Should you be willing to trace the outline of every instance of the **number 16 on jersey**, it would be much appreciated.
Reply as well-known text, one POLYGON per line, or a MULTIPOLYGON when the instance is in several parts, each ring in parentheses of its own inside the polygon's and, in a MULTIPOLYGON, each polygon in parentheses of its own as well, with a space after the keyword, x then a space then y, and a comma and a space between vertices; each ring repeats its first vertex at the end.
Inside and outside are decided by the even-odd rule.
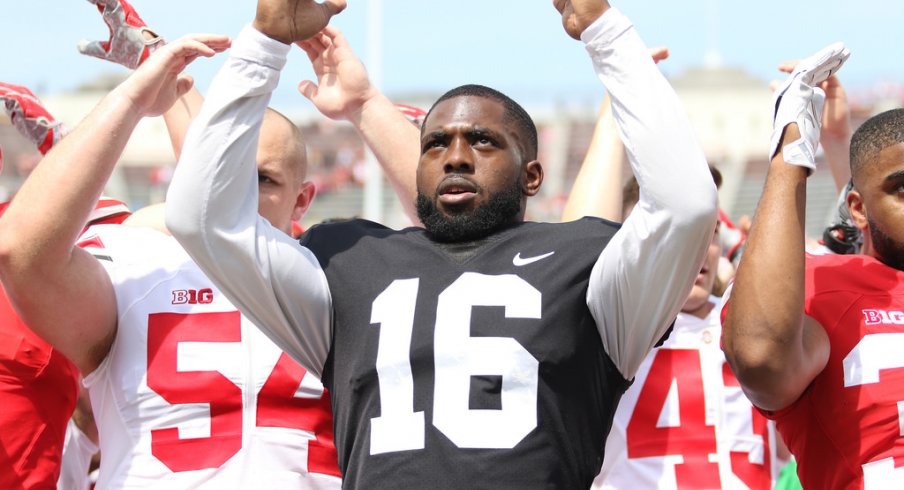
MULTIPOLYGON (((504 308, 506 318, 541 318, 541 292, 516 275, 493 276, 476 273, 465 273, 439 294, 434 332, 435 383, 433 401, 433 425, 460 448, 512 448, 537 426, 537 399, 539 363, 516 339, 505 337, 470 337, 471 309, 475 306, 496 306, 504 308), (469 409, 470 378, 476 375, 495 375, 502 377, 501 410, 469 409)), ((409 355, 413 330, 419 279, 395 280, 373 301, 371 323, 380 327, 376 366, 379 380, 381 415, 371 419, 371 454, 420 449, 425 447, 425 412, 414 412, 414 384, 409 355)))

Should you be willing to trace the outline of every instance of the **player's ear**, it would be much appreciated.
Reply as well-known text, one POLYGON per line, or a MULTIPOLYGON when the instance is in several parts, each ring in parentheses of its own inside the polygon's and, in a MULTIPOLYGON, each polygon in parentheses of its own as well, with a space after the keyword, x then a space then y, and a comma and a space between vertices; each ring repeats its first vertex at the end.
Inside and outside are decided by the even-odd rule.
POLYGON ((533 196, 538 193, 542 183, 544 175, 541 163, 537 160, 533 160, 522 165, 522 191, 525 196, 533 196))
POLYGON ((299 221, 306 212, 316 194, 316 186, 311 182, 305 181, 300 186, 292 216, 292 221, 299 221))
POLYGON ((865 231, 868 225, 868 213, 861 194, 856 189, 852 189, 847 195, 846 200, 848 206, 852 221, 858 229, 865 231))

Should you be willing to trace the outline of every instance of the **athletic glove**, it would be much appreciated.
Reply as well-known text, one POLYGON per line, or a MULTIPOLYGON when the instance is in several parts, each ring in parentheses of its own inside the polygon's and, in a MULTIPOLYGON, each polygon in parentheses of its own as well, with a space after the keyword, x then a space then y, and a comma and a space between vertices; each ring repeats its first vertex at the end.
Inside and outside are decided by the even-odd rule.
POLYGON ((80 53, 113 62, 134 70, 157 49, 165 44, 164 39, 149 29, 141 18, 131 5, 124 0, 86 0, 96 5, 110 31, 110 38, 106 41, 91 41, 83 40, 79 43, 78 48, 80 53), (146 32, 153 36, 149 41, 145 37, 146 32))
POLYGON ((24 87, 0 82, 0 99, 3 103, 5 112, 18 131, 35 145, 42 154, 46 154, 63 136, 63 127, 43 106, 36 96, 28 89, 24 87))
POLYGON ((774 119, 769 158, 772 159, 781 148, 785 163, 807 167, 811 173, 816 169, 815 154, 819 139, 822 113, 825 96, 824 92, 817 86, 838 70, 850 55, 850 51, 841 43, 834 43, 800 62, 788 78, 773 94, 774 119), (797 124, 801 134, 801 138, 782 147, 781 143, 785 127, 793 122, 797 124))

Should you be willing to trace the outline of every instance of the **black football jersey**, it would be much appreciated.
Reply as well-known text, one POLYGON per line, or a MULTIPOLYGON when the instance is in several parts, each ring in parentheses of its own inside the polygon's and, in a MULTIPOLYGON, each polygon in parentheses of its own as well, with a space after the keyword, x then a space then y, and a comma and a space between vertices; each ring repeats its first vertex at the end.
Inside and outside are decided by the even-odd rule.
POLYGON ((316 255, 328 279, 333 304, 332 345, 322 378, 331 393, 339 461, 346 488, 457 488, 588 488, 601 467, 604 445, 618 400, 628 385, 603 348, 600 334, 586 302, 590 271, 619 225, 602 220, 587 218, 572 223, 519 223, 479 242, 448 245, 433 242, 422 229, 393 230, 365 220, 314 226, 300 241, 316 255))

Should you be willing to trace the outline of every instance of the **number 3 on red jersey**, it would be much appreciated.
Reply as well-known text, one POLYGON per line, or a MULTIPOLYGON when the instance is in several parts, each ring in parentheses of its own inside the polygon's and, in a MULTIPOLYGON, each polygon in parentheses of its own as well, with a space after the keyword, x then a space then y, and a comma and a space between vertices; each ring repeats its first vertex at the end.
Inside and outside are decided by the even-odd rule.
MULTIPOLYGON (((681 456, 683 461, 675 466, 675 481, 679 489, 723 488, 717 462, 710 461, 710 455, 717 454, 717 436, 715 426, 706 424, 706 411, 700 351, 691 349, 660 349, 656 354, 637 401, 626 431, 628 459, 650 457, 681 456), (660 426, 658 423, 673 385, 677 395, 680 426, 660 426)), ((764 450, 764 466, 751 464, 747 453, 731 451, 730 458, 732 472, 750 488, 770 488, 768 446, 764 450)), ((752 408, 754 433, 763 437, 764 444, 768 444, 765 419, 752 408)), ((722 375, 726 386, 738 385, 733 375, 727 370, 722 375)))
MULTIPOLYGON (((151 430, 152 454, 173 472, 188 471, 219 467, 236 454, 242 448, 242 390, 218 371, 177 371, 177 350, 180 342, 241 342, 241 316, 238 311, 188 314, 164 313, 150 314, 148 320, 148 356, 147 385, 171 404, 205 403, 210 406, 210 437, 180 438, 176 427, 151 430)), ((317 437, 308 444, 308 472, 340 476, 332 434, 329 397, 325 393, 318 398, 295 397, 306 371, 283 352, 258 395, 256 422, 257 427, 280 427, 313 432, 317 437)))
MULTIPOLYGON (((904 334, 896 332, 889 333, 876 333, 865 335, 843 360, 845 388, 867 385, 876 385, 880 382, 881 371, 904 367, 904 360, 901 356, 901 350, 904 346, 904 334)), ((865 488, 887 488, 890 482, 904 482, 904 468, 895 461, 900 457, 877 458, 862 465, 865 488)), ((893 400, 899 397, 894 394, 900 390, 899 385, 886 382, 885 386, 878 391, 876 395, 870 395, 870 399, 879 400, 888 404, 888 399, 893 400)), ((896 436, 904 436, 904 400, 895 402, 897 410, 898 433, 887 432, 896 436)), ((900 440, 896 440, 892 445, 899 447, 900 440)), ((880 423, 875 423, 875 427, 880 427, 880 423)))

